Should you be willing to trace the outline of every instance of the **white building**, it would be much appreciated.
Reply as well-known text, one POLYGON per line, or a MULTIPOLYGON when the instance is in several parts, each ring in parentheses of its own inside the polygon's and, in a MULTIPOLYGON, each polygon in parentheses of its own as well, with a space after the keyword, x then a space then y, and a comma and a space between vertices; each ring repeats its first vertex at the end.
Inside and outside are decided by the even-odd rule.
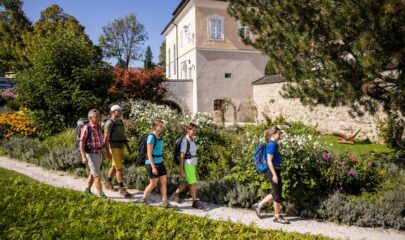
MULTIPOLYGON (((252 82, 264 76, 265 68, 268 58, 260 52, 242 42, 239 36, 240 30, 247 34, 252 35, 250 31, 239 24, 237 20, 230 16, 227 12, 227 2, 222 0, 182 0, 173 13, 173 17, 162 32, 166 39, 166 76, 168 80, 167 85, 167 100, 174 102, 185 112, 193 113, 202 112, 212 112, 220 106, 224 99, 231 99, 238 106, 252 99, 253 91, 252 82)), ((243 116, 238 118, 243 122, 243 116)))

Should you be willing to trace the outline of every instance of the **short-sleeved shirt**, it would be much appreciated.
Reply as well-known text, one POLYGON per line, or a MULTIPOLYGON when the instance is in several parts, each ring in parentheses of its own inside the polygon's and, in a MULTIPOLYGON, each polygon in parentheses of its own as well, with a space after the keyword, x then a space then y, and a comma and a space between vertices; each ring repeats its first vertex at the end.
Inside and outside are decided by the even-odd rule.
POLYGON ((274 167, 277 168, 281 168, 282 159, 278 149, 279 147, 278 143, 276 141, 270 140, 266 147, 266 156, 269 154, 273 156, 272 162, 274 167))
POLYGON ((86 141, 87 139, 87 144, 90 145, 93 150, 101 150, 104 146, 104 140, 101 129, 101 126, 97 124, 94 124, 90 122, 90 123, 83 127, 81 131, 80 141, 86 141), (90 135, 88 138, 89 128, 91 128, 90 135))
MULTIPOLYGON (((162 163, 163 161, 163 140, 160 138, 156 138, 155 140, 155 136, 151 134, 150 134, 147 139, 147 144, 150 145, 148 144, 154 145, 154 141, 156 141, 156 144, 152 152, 153 156, 159 156, 157 157, 153 157, 153 161, 155 164, 162 163)), ((150 158, 149 160, 147 155, 147 161, 146 159, 145 164, 150 164, 150 158)))
POLYGON ((121 119, 117 120, 110 119, 105 123, 104 128, 104 132, 106 133, 110 133, 109 144, 110 144, 110 148, 124 148, 127 140, 125 134, 125 130, 123 122, 121 119), (113 127, 114 124, 114 129, 113 127))
POLYGON ((187 136, 183 138, 183 139, 180 146, 180 151, 183 153, 187 153, 187 141, 191 142, 190 143, 190 147, 189 150, 190 156, 188 159, 186 154, 185 164, 192 164, 196 165, 197 163, 197 150, 198 148, 195 142, 187 136))

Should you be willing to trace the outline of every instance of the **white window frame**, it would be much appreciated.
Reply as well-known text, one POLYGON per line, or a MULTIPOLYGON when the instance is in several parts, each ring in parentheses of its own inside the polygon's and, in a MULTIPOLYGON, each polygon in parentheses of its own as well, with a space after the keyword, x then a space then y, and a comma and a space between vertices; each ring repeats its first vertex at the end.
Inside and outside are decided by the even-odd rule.
POLYGON ((177 53, 176 48, 176 44, 174 44, 173 47, 173 58, 174 64, 173 75, 176 75, 177 74, 176 67, 177 67, 176 63, 177 53))
POLYGON ((216 14, 208 16, 207 26, 208 34, 208 38, 209 40, 218 41, 224 41, 225 37, 224 36, 224 17, 220 15, 216 14), (222 35, 218 38, 219 37, 213 38, 211 38, 211 21, 213 20, 220 21, 221 31, 219 34, 222 35))
POLYGON ((180 48, 183 48, 183 31, 180 31, 180 38, 179 36, 180 40, 180 48))
POLYGON ((243 28, 243 34, 245 38, 247 34, 248 36, 248 38, 252 40, 253 38, 253 34, 251 30, 245 25, 242 25, 238 19, 237 23, 238 27, 238 38, 240 42, 242 40, 239 34, 241 29, 243 28))
POLYGON ((171 74, 171 58, 170 60, 171 55, 170 48, 168 48, 168 61, 167 59, 168 64, 167 62, 168 68, 168 75, 170 78, 171 74))

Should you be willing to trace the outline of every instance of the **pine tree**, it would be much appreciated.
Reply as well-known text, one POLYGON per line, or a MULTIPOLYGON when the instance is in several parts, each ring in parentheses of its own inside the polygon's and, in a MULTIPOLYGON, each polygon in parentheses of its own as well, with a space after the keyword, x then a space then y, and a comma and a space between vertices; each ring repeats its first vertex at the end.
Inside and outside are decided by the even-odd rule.
POLYGON ((282 74, 290 82, 284 86, 284 97, 299 97, 304 104, 324 104, 329 106, 348 105, 358 114, 364 111, 375 112, 378 105, 382 105, 387 112, 405 111, 405 81, 404 77, 405 51, 405 5, 402 0, 328 0, 324 1, 312 0, 299 1, 285 0, 269 0, 265 1, 245 0, 231 0, 228 8, 228 12, 250 28, 257 36, 252 40, 244 37, 243 41, 268 55, 270 59, 267 70, 274 73, 282 74))
POLYGON ((167 66, 166 65, 166 41, 163 41, 161 45, 160 46, 159 61, 159 65, 163 67, 167 66))
POLYGON ((144 67, 145 70, 149 70, 149 69, 153 68, 154 65, 153 60, 153 54, 151 49, 150 46, 147 46, 147 48, 145 52, 144 67))

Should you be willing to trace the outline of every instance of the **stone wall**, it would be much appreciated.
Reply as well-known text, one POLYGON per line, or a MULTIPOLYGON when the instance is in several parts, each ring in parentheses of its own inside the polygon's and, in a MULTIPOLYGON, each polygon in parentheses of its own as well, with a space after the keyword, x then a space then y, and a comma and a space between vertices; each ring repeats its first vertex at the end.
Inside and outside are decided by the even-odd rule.
POLYGON ((163 83, 167 91, 164 100, 169 101, 171 101, 179 105, 179 106, 182 110, 183 113, 188 114, 192 112, 193 106, 193 99, 192 95, 193 85, 193 80, 189 79, 191 80, 169 80, 163 83))
POLYGON ((384 118, 385 114, 380 111, 373 116, 368 113, 360 117, 352 117, 349 113, 350 108, 346 107, 337 107, 333 108, 322 106, 309 107, 302 105, 298 99, 285 99, 279 94, 284 83, 269 83, 271 84, 257 85, 253 85, 253 91, 254 101, 258 109, 258 120, 263 121, 264 119, 261 113, 265 113, 272 119, 281 114, 288 120, 295 121, 300 121, 308 125, 316 127, 321 133, 329 134, 333 132, 340 132, 346 135, 350 135, 359 129, 361 129, 358 138, 363 139, 368 138, 373 141, 380 141, 378 135, 376 126, 378 119, 384 118))

